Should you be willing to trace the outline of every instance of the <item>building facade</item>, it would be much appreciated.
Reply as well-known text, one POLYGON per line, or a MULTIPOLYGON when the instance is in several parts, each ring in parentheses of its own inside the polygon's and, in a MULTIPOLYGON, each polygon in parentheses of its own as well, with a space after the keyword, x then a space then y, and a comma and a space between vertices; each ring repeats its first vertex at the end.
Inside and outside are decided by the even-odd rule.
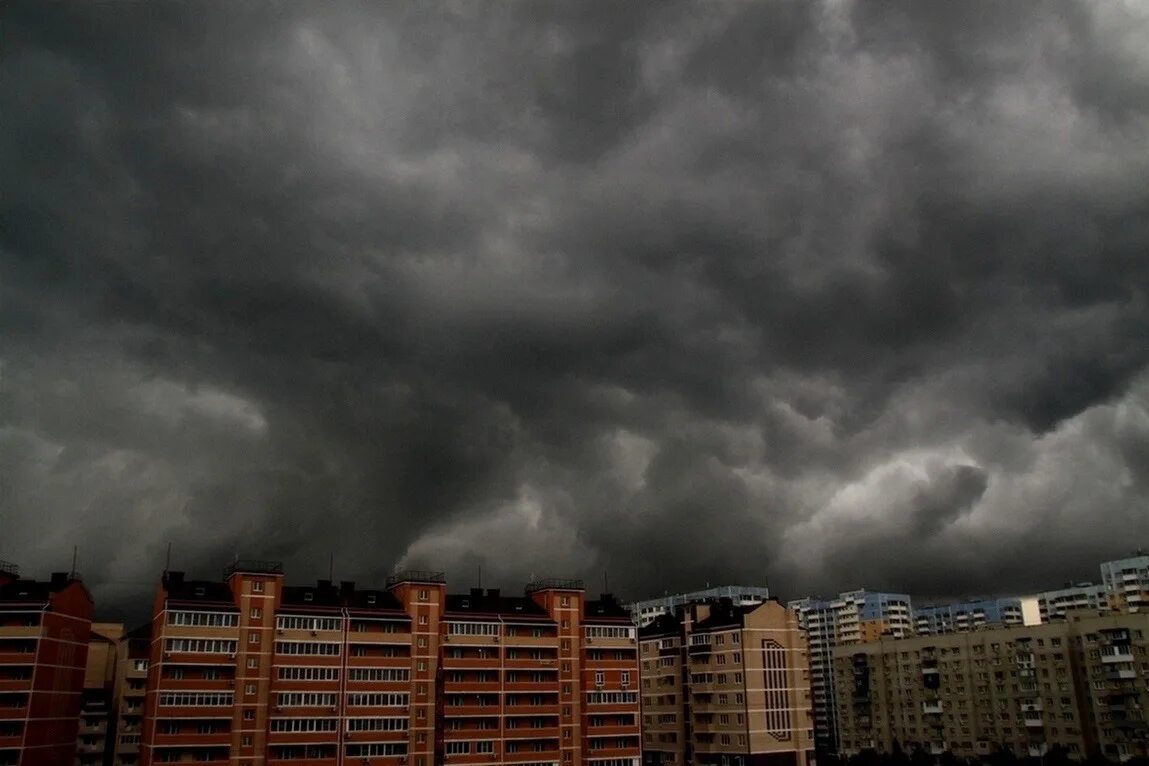
POLYGON ((1063 620, 1072 612, 1082 611, 1092 613, 1109 610, 1110 606, 1108 589, 1103 585, 1085 582, 1068 583, 1062 588, 1038 593, 1036 596, 1041 624, 1063 620))
POLYGON ((789 602, 788 606, 796 612, 799 624, 807 639, 810 665, 810 682, 813 706, 815 746, 823 752, 836 752, 838 735, 834 712, 838 699, 835 675, 832 668, 832 653, 837 646, 852 645, 887 635, 899 638, 913 635, 912 604, 909 595, 856 590, 843 593, 833 599, 807 598, 789 602))
POLYGON ((769 589, 764 586, 750 586, 730 585, 677 594, 635 602, 630 605, 633 621, 640 627, 647 625, 662 615, 674 613, 677 608, 689 604, 708 602, 717 602, 723 598, 742 606, 748 606, 761 603, 770 599, 769 589))
POLYGON ((115 739, 115 716, 114 693, 119 642, 123 635, 123 625, 116 623, 93 623, 90 632, 83 686, 75 762, 76 766, 104 766, 109 760, 115 739))
POLYGON ((115 713, 113 766, 136 766, 139 762, 139 749, 143 731, 143 720, 151 645, 150 638, 150 624, 146 624, 124 635, 118 643, 113 702, 115 713))
POLYGON ((1110 608, 1122 611, 1137 611, 1149 608, 1149 555, 1140 552, 1136 555, 1122 559, 1101 563, 1102 584, 1108 595, 1110 608))
POLYGON ((451 596, 440 572, 406 572, 393 575, 382 590, 363 590, 348 582, 289 586, 276 562, 236 562, 221 581, 190 581, 178 572, 167 572, 157 595, 151 630, 145 714, 139 762, 145 764, 190 760, 234 764, 288 764, 304 759, 315 766, 360 765, 514 764, 524 766, 635 766, 640 756, 637 644, 629 612, 609 596, 587 601, 580 581, 542 581, 530 584, 524 596, 504 596, 496 589, 451 596))
POLYGON ((813 763, 813 737, 807 649, 795 612, 774 601, 746 606, 724 601, 681 606, 674 614, 662 615, 640 630, 643 709, 643 757, 645 766, 807 766, 813 763))
POLYGON ((3 563, 0 567, 0 763, 4 766, 72 766, 76 757, 81 704, 92 612, 92 599, 75 573, 53 573, 47 582, 22 578, 14 565, 3 563))
POLYGON ((1149 661, 1146 652, 1149 614, 1093 615, 1077 612, 1061 622, 895 640, 887 638, 861 645, 835 649, 834 666, 838 687, 843 690, 836 710, 841 740, 840 752, 849 755, 867 749, 890 753, 896 744, 907 750, 921 749, 934 755, 949 751, 960 757, 986 756, 1002 746, 1020 757, 1040 757, 1058 745, 1073 759, 1096 753, 1123 760, 1145 752, 1144 710, 1149 661))
POLYGON ((1000 598, 998 599, 978 599, 955 603, 923 606, 914 608, 914 632, 918 635, 937 635, 981 629, 989 627, 1024 625, 1022 598, 1000 598))

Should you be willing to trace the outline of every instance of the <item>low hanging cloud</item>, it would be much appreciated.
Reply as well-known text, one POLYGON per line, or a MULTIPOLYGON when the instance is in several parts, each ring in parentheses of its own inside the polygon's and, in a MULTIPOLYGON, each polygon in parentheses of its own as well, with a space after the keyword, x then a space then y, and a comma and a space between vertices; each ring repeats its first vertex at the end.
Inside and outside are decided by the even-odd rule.
POLYGON ((894 4, 829 1, 708 6, 659 2, 607 9, 549 3, 485 6, 126 6, 14 3, 5 10, 0 143, 0 554, 35 574, 67 565, 73 544, 103 610, 138 614, 172 544, 174 565, 207 575, 233 555, 284 559, 293 578, 323 575, 333 553, 338 576, 376 583, 397 565, 445 568, 458 588, 478 577, 511 589, 530 575, 582 576, 634 597, 717 582, 766 580, 785 597, 864 586, 943 596, 1024 591, 1094 574, 1097 562, 1149 538, 1149 13, 1140 3, 894 4))

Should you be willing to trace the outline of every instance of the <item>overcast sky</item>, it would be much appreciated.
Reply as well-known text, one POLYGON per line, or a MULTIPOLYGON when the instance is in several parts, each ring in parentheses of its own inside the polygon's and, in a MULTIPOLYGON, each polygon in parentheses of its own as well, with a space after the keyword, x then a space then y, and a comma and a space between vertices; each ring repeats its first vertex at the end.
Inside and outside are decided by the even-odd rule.
POLYGON ((864 586, 939 596, 1025 591, 1097 575, 1097 563, 1149 542, 1149 5, 1142 2, 802 2, 622 3, 5 3, 0 67, 0 554, 35 576, 68 566, 72 548, 104 612, 145 609, 171 541, 174 567, 212 578, 230 557, 282 559, 297 582, 325 576, 332 551, 336 577, 375 585, 398 565, 444 569, 457 590, 483 582, 516 590, 528 576, 579 576, 631 598, 714 583, 767 581, 784 598, 864 586))

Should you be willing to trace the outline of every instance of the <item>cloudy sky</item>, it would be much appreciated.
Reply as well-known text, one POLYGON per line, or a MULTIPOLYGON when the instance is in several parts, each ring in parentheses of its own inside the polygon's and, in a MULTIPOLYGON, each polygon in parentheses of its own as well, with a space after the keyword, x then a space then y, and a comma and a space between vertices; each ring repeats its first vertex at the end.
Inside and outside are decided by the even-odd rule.
POLYGON ((1145 2, 963 3, 778 2, 683 4, 546 3, 5 4, 0 36, 0 554, 36 576, 68 565, 72 548, 104 611, 137 609, 153 588, 171 541, 174 566, 209 577, 231 556, 283 559, 296 580, 325 576, 331 551, 338 577, 374 584, 399 565, 445 569, 457 589, 483 582, 514 589, 529 575, 581 576, 632 598, 711 583, 766 581, 784 597, 864 586, 940 596, 1021 591, 1096 575, 1096 562, 1149 542, 1149 11, 1145 2))

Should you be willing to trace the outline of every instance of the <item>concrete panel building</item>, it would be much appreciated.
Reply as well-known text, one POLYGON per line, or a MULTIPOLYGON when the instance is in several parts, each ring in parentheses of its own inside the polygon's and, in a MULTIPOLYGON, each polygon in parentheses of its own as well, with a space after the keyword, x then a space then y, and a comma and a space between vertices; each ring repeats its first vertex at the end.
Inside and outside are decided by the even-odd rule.
POLYGON ((114 694, 119 643, 124 631, 121 623, 92 623, 89 640, 81 705, 75 762, 76 766, 102 766, 109 761, 115 737, 115 716, 114 694))
POLYGON ((1015 598, 975 599, 955 603, 919 606, 914 608, 914 632, 918 635, 937 635, 1002 626, 1023 625, 1025 621, 1021 598, 1015 598))
POLYGON ((832 670, 832 653, 835 647, 856 644, 883 636, 903 637, 913 635, 912 602, 907 594, 872 592, 860 589, 843 593, 832 599, 806 598, 789 602, 788 606, 796 612, 799 624, 806 637, 808 644, 816 748, 824 752, 836 752, 838 737, 834 712, 838 698, 835 676, 832 670))
POLYGON ((1149 614, 1088 615, 1077 611, 1061 622, 895 640, 889 639, 834 650, 834 666, 838 687, 843 690, 837 708, 841 753, 849 755, 868 748, 890 753, 896 743, 908 750, 919 748, 933 754, 951 751, 960 757, 986 756, 1002 745, 1018 756, 1041 756, 1056 744, 1076 759, 1095 753, 1122 760, 1145 752, 1146 679, 1149 669, 1146 653, 1149 614))

